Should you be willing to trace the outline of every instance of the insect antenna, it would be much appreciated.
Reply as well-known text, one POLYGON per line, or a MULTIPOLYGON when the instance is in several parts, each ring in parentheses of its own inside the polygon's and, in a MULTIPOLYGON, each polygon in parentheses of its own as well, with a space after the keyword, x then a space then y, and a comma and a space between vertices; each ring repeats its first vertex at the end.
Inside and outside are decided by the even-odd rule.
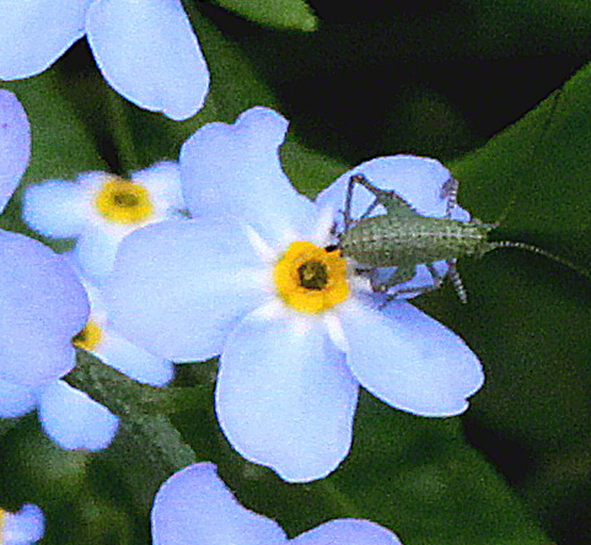
POLYGON ((489 242, 489 246, 488 251, 492 251, 496 249, 507 248, 515 248, 531 252, 540 255, 569 268, 574 271, 590 280, 591 280, 591 271, 553 253, 533 245, 522 242, 508 241, 496 241, 494 242, 489 242))

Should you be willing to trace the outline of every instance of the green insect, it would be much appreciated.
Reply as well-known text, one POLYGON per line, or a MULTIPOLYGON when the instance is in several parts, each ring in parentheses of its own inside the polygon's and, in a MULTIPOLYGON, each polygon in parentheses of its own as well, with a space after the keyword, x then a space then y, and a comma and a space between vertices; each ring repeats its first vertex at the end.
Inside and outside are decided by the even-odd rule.
POLYGON ((374 292, 385 292, 412 279, 415 275, 417 265, 425 264, 433 279, 432 284, 417 288, 400 288, 390 295, 391 299, 404 292, 422 293, 439 288, 446 277, 451 280, 460 300, 466 304, 467 296, 456 267, 457 260, 466 257, 478 258, 493 250, 501 248, 516 248, 539 254, 571 268, 587 277, 591 277, 588 272, 568 261, 538 247, 521 242, 489 240, 489 233, 498 227, 498 223, 490 224, 483 223, 476 219, 466 222, 451 219, 451 213, 457 205, 458 181, 451 177, 442 188, 442 197, 447 199, 446 217, 440 218, 422 216, 407 202, 393 191, 378 189, 365 176, 357 174, 350 177, 348 185, 344 213, 344 231, 338 235, 338 243, 334 248, 341 249, 342 255, 356 261, 356 270, 359 274, 368 276, 374 292), (372 193, 375 198, 373 202, 357 220, 351 218, 352 191, 357 183, 372 193), (434 262, 445 260, 448 266, 447 272, 442 275, 435 269, 434 262), (380 275, 378 268, 397 268, 386 278, 380 275), (386 215, 370 216, 379 204, 386 209, 386 215))

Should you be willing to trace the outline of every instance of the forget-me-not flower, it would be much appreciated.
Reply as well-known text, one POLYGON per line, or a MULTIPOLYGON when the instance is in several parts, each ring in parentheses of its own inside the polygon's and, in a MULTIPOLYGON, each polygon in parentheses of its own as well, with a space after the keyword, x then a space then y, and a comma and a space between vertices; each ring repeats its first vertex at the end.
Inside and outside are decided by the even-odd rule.
POLYGON ((281 168, 278 151, 287 130, 287 121, 274 111, 259 106, 243 113, 233 125, 214 123, 203 126, 183 145, 180 162, 185 203, 196 219, 156 224, 133 232, 120 244, 109 293, 113 322, 129 339, 171 360, 198 361, 221 355, 214 404, 220 424, 231 444, 248 460, 274 468, 287 481, 307 481, 324 477, 338 466, 350 449, 359 384, 393 407, 424 416, 448 416, 462 413, 468 406, 466 399, 483 385, 483 373, 477 357, 457 335, 407 302, 399 300, 382 308, 383 297, 369 292, 366 282, 352 274, 340 253, 329 248, 336 211, 331 206, 321 207, 294 190, 281 168))
MULTIPOLYGON (((0 380, 28 387, 35 387, 48 384, 69 372, 75 366, 75 352, 70 339, 84 327, 88 313, 88 303, 85 290, 64 258, 37 241, 20 234, 0 230, 0 380)), ((30 153, 30 129, 25 111, 15 95, 0 89, 0 213, 17 186, 27 166, 30 153)), ((13 406, 30 407, 30 398, 15 396, 12 400, 13 406)))
POLYGON ((43 513, 39 507, 33 504, 25 504, 17 513, 10 513, 0 508, 0 544, 5 545, 30 545, 40 540, 43 536, 45 523, 43 513))
POLYGON ((23 217, 30 227, 48 237, 72 237, 77 239, 74 251, 74 256, 84 273, 99 282, 110 272, 118 245, 125 236, 134 230, 145 225, 178 216, 179 210, 184 208, 180 182, 180 170, 177 162, 164 161, 133 173, 129 180, 104 172, 97 171, 80 174, 75 182, 60 180, 50 180, 27 188, 24 198, 23 217))
POLYGON ((337 519, 329 521, 292 539, 288 539, 287 535, 275 521, 247 509, 240 504, 218 476, 215 465, 206 462, 192 465, 177 472, 162 485, 155 497, 151 516, 153 545, 218 545, 222 544, 247 545, 402 545, 395 534, 383 527, 367 520, 353 519, 337 519))
MULTIPOLYGON (((68 450, 81 449, 92 451, 100 450, 108 446, 117 432, 119 419, 106 408, 81 391, 58 379, 49 384, 37 388, 0 380, 0 417, 15 417, 37 408, 42 426, 47 435, 63 448, 68 450)), ((89 297, 91 310, 86 326, 72 340, 74 345, 85 349, 107 364, 137 381, 162 387, 174 377, 172 363, 150 353, 119 335, 109 322, 103 305, 100 288, 81 277, 89 297)), ((77 269, 75 261, 72 268, 77 269)))
POLYGON ((202 107, 209 87, 209 73, 197 39, 180 0, 17 0, 0 0, 0 79, 7 80, 20 79, 38 74, 48 68, 77 40, 86 36, 100 70, 107 81, 117 92, 142 108, 162 112, 172 119, 181 120, 191 117, 202 107))

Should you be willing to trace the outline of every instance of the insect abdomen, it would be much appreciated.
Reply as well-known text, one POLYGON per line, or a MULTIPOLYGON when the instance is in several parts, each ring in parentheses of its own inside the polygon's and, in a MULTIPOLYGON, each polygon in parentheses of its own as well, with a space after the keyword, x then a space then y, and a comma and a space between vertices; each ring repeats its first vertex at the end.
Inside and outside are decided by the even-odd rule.
POLYGON ((480 256, 488 250, 487 236, 491 226, 445 219, 418 216, 401 220, 393 216, 387 215, 363 219, 343 233, 339 242, 339 246, 344 256, 352 258, 359 263, 375 267, 389 267, 409 264, 430 263, 441 260, 454 259, 469 256, 480 256))

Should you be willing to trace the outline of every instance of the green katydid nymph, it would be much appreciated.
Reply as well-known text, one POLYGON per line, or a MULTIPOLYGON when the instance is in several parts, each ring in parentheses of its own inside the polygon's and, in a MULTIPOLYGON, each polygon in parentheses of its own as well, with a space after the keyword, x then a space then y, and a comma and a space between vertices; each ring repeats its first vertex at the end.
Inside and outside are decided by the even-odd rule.
POLYGON ((466 257, 481 257, 491 251, 501 248, 516 248, 539 254, 570 268, 589 278, 591 273, 566 260, 538 247, 523 242, 503 241, 489 241, 489 233, 500 224, 487 224, 475 219, 468 221, 458 221, 450 218, 452 211, 457 205, 458 181, 451 177, 445 184, 442 191, 447 199, 447 210, 444 218, 422 216, 407 202, 393 191, 380 189, 372 184, 364 175, 356 174, 349 179, 344 211, 344 231, 338 235, 338 243, 330 248, 339 249, 344 257, 353 259, 356 263, 355 270, 360 274, 368 276, 374 292, 389 292, 391 299, 404 292, 422 293, 436 289, 440 286, 445 278, 450 278, 461 301, 466 304, 467 296, 456 268, 456 260, 466 257), (357 183, 374 195, 374 201, 358 219, 351 218, 352 191, 357 183), (425 264, 433 278, 433 283, 421 288, 395 288, 415 277, 416 265, 425 264), (440 275, 432 264, 443 259, 448 265, 447 273, 440 275), (378 274, 378 269, 395 267, 394 271, 386 278, 378 274), (385 215, 369 216, 378 205, 382 205, 386 211, 385 215))

